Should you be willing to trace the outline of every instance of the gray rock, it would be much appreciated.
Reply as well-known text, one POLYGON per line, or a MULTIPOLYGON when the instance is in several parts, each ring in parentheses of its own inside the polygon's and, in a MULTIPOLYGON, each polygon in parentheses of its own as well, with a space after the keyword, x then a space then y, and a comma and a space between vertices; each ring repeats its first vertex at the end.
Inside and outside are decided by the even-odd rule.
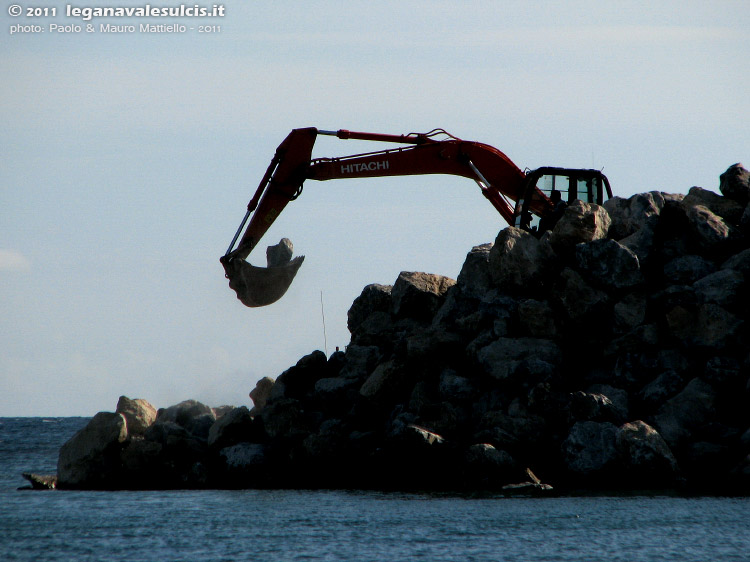
POLYGON ((717 252, 722 253, 727 251, 728 245, 737 238, 737 233, 735 229, 724 221, 721 217, 713 213, 709 208, 702 205, 694 205, 687 209, 688 228, 692 236, 692 240, 698 249, 706 255, 717 252))
POLYGON ((606 292, 594 288, 587 283, 579 273, 570 268, 566 268, 561 272, 555 287, 555 297, 560 303, 568 318, 574 321, 581 321, 586 320, 588 325, 594 325, 601 324, 602 315, 606 313, 610 298, 606 292))
POLYGON ((568 206, 563 216, 554 227, 549 240, 552 247, 558 252, 568 254, 572 252, 577 244, 606 238, 611 222, 610 216, 604 207, 577 200, 568 206))
POLYGON ((392 310, 394 315, 398 317, 407 317, 419 320, 431 320, 444 300, 445 292, 457 282, 445 276, 416 272, 401 272, 392 289, 392 310))
POLYGON ((95 488, 113 485, 119 473, 119 454, 128 437, 126 419, 121 413, 99 412, 91 419, 87 425, 62 446, 59 453, 57 469, 59 487, 91 487, 95 488))
POLYGON ((397 387, 402 375, 400 366, 395 360, 390 360, 379 364, 365 381, 360 388, 360 395, 366 398, 376 399, 382 399, 388 396, 397 387))
POLYGON ((695 346, 720 350, 735 344, 744 321, 718 305, 710 303, 705 303, 697 306, 677 305, 668 310, 666 314, 667 325, 673 337, 687 346, 695 346))
POLYGON ((636 287, 644 282, 637 256, 631 251, 612 239, 605 239, 577 245, 575 251, 576 261, 579 268, 598 285, 607 289, 628 289, 636 287))
POLYGON ((655 419, 655 425, 664 440, 672 447, 689 438, 692 431, 707 423, 714 416, 714 404, 716 397, 713 387, 696 377, 677 395, 665 403, 660 409, 655 419))
POLYGON ((750 172, 743 167, 740 162, 729 167, 720 177, 720 191, 724 196, 737 202, 743 205, 747 205, 750 201, 750 172))
POLYGON ((636 194, 627 199, 615 196, 604 203, 604 207, 610 216, 611 224, 608 230, 608 235, 612 238, 619 241, 636 233, 660 215, 665 203, 664 194, 655 191, 647 193, 636 194))
POLYGON ((550 266, 550 257, 546 255, 539 241, 532 234, 517 228, 509 227, 500 231, 489 253, 489 270, 492 281, 500 289, 512 291, 527 290, 537 288, 543 284, 548 274, 550 266))
POLYGON ((716 266, 709 260, 697 255, 684 255, 673 259, 664 264, 663 269, 665 280, 669 283, 675 285, 691 285, 696 281, 716 271, 716 266))
POLYGON ((618 458, 616 445, 617 425, 607 422, 582 421, 573 425, 566 439, 562 444, 562 453, 568 470, 576 476, 588 477, 594 475, 601 476, 609 471, 616 465, 618 458))
POLYGON ((143 435, 149 426, 156 420, 157 414, 157 410, 147 401, 143 399, 131 399, 124 396, 120 396, 116 409, 116 413, 121 413, 126 419, 128 435, 132 436, 137 435, 143 435))
POLYGON ((208 435, 207 444, 210 446, 221 448, 243 441, 249 440, 253 433, 253 417, 247 407, 241 406, 226 414, 214 422, 210 428, 208 435))
POLYGON ((293 244, 288 238, 282 238, 277 245, 268 246, 266 251, 267 261, 267 265, 271 267, 285 266, 291 260, 293 253, 293 244))
POLYGON ((517 481, 523 476, 511 454, 486 443, 470 445, 466 453, 466 475, 469 485, 475 487, 484 485, 495 486, 517 481))
POLYGON ((687 195, 683 200, 683 204, 687 206, 701 205, 706 207, 713 213, 719 216, 729 224, 734 225, 739 225, 744 209, 744 205, 728 197, 723 197, 715 193, 700 187, 692 187, 687 195))
POLYGON ((391 307, 391 296, 392 286, 376 284, 370 284, 365 287, 360 295, 354 301, 347 314, 347 325, 351 334, 355 333, 369 316, 375 312, 390 313, 391 307))
POLYGON ((271 377, 266 376, 257 381, 255 388, 249 393, 249 397, 253 400, 254 406, 251 411, 251 415, 259 415, 262 411, 270 397, 275 381, 276 380, 271 377))
POLYGON ((693 287, 700 302, 717 304, 729 310, 733 310, 735 307, 740 305, 747 296, 747 284, 743 274, 733 269, 723 269, 711 274, 710 274, 695 282, 693 287))
POLYGON ((746 276, 750 276, 750 247, 741 251, 725 261, 721 266, 721 269, 732 269, 744 274, 746 276))
POLYGON ((577 391, 570 394, 569 414, 572 422, 586 421, 607 422, 618 424, 623 422, 622 412, 618 409, 608 397, 602 394, 577 391))
POLYGON ((624 466, 622 472, 623 478, 632 485, 649 488, 660 488, 665 485, 674 484, 679 480, 680 471, 677 462, 668 445, 655 429, 641 420, 637 420, 623 425, 616 431, 616 448, 624 466))
POLYGON ((471 398, 477 390, 471 380, 465 377, 458 375, 454 370, 447 368, 440 375, 438 390, 440 396, 444 399, 451 400, 461 400, 471 398))
POLYGON ((457 284, 463 294, 470 297, 481 298, 492 289, 492 280, 489 268, 489 257, 493 244, 488 243, 474 247, 467 255, 457 279, 457 284))
POLYGON ((523 361, 533 359, 553 365, 558 364, 562 358, 562 354, 558 345, 551 340, 535 338, 500 338, 479 350, 477 356, 480 366, 492 377, 499 380, 506 380, 513 376, 523 361))
POLYGON ((615 304, 613 310, 613 326, 615 329, 615 333, 621 334, 626 333, 631 331, 643 323, 646 319, 647 301, 644 295, 639 293, 629 293, 615 304))
POLYGON ((557 335, 557 328, 553 311, 549 303, 546 301, 531 299, 526 299, 519 302, 518 309, 519 322, 526 334, 532 337, 539 338, 554 339, 557 335))

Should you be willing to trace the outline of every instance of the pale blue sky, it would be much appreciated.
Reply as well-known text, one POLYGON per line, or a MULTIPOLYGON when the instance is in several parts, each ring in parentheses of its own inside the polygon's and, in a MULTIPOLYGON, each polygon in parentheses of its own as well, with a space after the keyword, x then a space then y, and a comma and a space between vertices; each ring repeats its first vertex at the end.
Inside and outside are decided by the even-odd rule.
MULTIPOLYGON (((0 131, 5 162, 0 171, 0 415, 89 415, 114 408, 120 394, 147 399, 160 408, 192 397, 211 404, 251 405, 248 393, 261 376, 277 376, 307 353, 324 347, 320 296, 324 299, 328 353, 349 343, 345 312, 367 283, 393 283, 402 269, 456 276, 470 247, 493 240, 504 224, 472 182, 459 178, 429 176, 397 179, 307 183, 302 196, 275 222, 262 247, 287 236, 307 259, 289 293, 272 307, 248 310, 227 287, 218 258, 223 254, 277 145, 292 128, 311 126, 391 133, 424 132, 439 126, 460 137, 497 146, 522 168, 549 165, 603 168, 618 196, 653 190, 684 193, 695 184, 718 192, 718 175, 732 163, 749 159, 750 11, 746 1, 664 2, 440 2, 225 2, 226 16, 220 21, 178 20, 182 24, 220 23, 220 34, 9 34, 11 24, 85 23, 61 17, 65 3, 52 0, 57 19, 10 18, 6 2, 0 13, 0 131)), ((321 138, 315 156, 335 156, 373 149, 368 143, 321 138)), ((249 260, 264 266, 262 252, 249 260)))

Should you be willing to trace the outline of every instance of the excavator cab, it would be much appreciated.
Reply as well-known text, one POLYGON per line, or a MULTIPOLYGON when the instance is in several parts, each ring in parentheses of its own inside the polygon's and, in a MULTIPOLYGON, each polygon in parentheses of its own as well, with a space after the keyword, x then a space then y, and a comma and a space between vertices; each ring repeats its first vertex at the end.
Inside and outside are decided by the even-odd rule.
POLYGON ((613 195, 608 179, 600 170, 586 169, 575 169, 552 167, 541 167, 526 174, 522 195, 517 199, 514 214, 516 218, 514 226, 520 227, 541 236, 546 231, 551 229, 559 218, 559 210, 576 200, 601 205, 613 195), (562 202, 562 206, 556 202, 562 202))

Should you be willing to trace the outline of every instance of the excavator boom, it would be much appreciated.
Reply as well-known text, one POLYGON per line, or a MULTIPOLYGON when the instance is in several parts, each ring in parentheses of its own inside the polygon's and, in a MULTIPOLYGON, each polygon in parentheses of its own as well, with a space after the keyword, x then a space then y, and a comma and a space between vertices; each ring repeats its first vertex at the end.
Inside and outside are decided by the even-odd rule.
MULTIPOLYGON (((527 216, 543 217, 553 212, 553 206, 546 194, 535 185, 539 174, 526 175, 500 150, 482 143, 461 140, 439 129, 423 134, 396 135, 356 132, 346 130, 328 131, 311 128, 294 129, 279 146, 253 197, 247 207, 247 212, 225 255, 221 258, 230 286, 247 307, 267 306, 282 297, 290 285, 303 261, 303 256, 292 259, 292 244, 285 238, 278 245, 269 247, 267 253, 268 268, 252 266, 245 260, 288 203, 300 195, 304 181, 308 179, 322 181, 336 179, 434 174, 449 174, 473 179, 486 197, 509 225, 528 225, 527 216), (312 149, 318 135, 335 136, 339 138, 400 144, 397 148, 339 157, 312 159, 312 149)), ((601 175, 599 171, 556 169, 568 175, 573 188, 568 192, 571 197, 576 195, 574 182, 578 181, 579 172, 585 172, 584 178, 601 175)), ((607 193, 611 196, 608 182, 603 178, 607 193)), ((600 181, 597 200, 601 199, 602 185, 600 181)))

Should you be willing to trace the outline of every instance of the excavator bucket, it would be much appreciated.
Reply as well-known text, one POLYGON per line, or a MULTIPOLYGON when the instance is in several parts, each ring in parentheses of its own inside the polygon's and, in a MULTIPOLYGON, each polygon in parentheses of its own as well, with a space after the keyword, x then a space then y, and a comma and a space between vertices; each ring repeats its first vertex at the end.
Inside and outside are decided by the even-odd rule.
POLYGON ((235 258, 224 263, 224 267, 229 283, 229 287, 237 293, 237 298, 245 305, 252 308, 265 306, 273 303, 280 299, 286 292, 291 284, 304 260, 304 256, 298 256, 291 260, 292 250, 292 242, 285 238, 281 240, 279 244, 267 247, 267 258, 268 268, 257 267, 240 258, 235 258))

